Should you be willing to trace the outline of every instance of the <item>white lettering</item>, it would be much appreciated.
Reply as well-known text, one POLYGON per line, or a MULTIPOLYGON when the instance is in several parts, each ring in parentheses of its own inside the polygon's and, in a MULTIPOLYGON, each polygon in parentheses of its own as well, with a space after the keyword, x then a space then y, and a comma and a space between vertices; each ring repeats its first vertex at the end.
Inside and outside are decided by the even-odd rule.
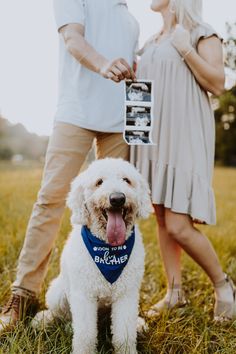
POLYGON ((111 255, 110 256, 109 251, 106 251, 103 256, 103 258, 99 257, 100 256, 95 256, 94 259, 95 263, 97 263, 109 265, 115 265, 119 264, 119 265, 124 263, 128 260, 128 256, 127 254, 120 257, 116 257, 116 255, 111 255))
POLYGON ((123 263, 128 259, 128 255, 123 255, 125 256, 120 257, 121 263, 123 263))

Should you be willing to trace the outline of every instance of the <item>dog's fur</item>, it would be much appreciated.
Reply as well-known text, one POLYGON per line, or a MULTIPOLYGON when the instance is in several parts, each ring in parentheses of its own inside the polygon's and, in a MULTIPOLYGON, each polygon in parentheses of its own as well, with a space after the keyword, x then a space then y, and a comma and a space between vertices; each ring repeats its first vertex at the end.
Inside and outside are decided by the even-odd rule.
POLYGON ((136 233, 134 246, 129 261, 117 281, 111 284, 105 279, 93 261, 84 244, 81 234, 81 225, 87 225, 93 234, 102 240, 108 242, 106 233, 107 221, 106 213, 111 207, 109 196, 115 192, 122 192, 126 198, 123 208, 123 218, 125 222, 127 239, 130 235, 137 218, 147 218, 152 209, 148 184, 131 164, 121 159, 109 158, 93 162, 87 170, 79 175, 73 182, 67 203, 72 211, 72 218, 73 230, 64 248, 61 259, 61 271, 58 277, 52 282, 46 295, 48 310, 38 314, 34 321, 34 327, 43 321, 46 325, 58 316, 65 315, 71 312, 72 316, 73 335, 73 354, 92 354, 96 352, 97 336, 97 314, 98 306, 106 304, 111 305, 113 345, 116 353, 127 353, 132 354, 137 353, 136 346, 139 294, 142 279, 144 271, 144 249, 141 236, 137 226, 135 226, 136 233))

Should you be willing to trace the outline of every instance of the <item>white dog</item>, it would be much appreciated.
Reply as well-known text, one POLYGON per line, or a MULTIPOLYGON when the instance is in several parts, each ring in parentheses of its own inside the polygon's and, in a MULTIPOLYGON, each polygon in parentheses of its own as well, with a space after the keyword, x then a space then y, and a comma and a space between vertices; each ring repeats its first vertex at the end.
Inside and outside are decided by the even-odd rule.
POLYGON ((135 168, 129 163, 120 159, 107 158, 93 162, 87 170, 81 174, 73 181, 71 191, 68 198, 68 205, 72 211, 72 218, 73 230, 64 248, 61 259, 61 271, 58 277, 52 282, 46 295, 48 310, 40 312, 34 320, 33 325, 36 326, 43 321, 46 325, 56 317, 70 313, 72 317, 73 337, 73 354, 92 354, 96 352, 97 336, 97 316, 98 306, 111 305, 112 321, 112 342, 116 353, 137 354, 136 345, 139 293, 144 270, 144 249, 141 236, 138 227, 134 225, 137 218, 146 218, 152 210, 148 185, 135 168))

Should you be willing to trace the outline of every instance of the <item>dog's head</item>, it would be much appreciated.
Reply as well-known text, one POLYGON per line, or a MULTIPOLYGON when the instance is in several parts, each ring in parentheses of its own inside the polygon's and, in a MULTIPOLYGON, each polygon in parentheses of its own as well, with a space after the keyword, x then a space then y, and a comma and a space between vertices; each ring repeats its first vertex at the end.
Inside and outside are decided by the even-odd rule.
POLYGON ((128 236, 129 236, 137 218, 147 218, 152 210, 152 206, 150 198, 150 192, 148 184, 137 170, 129 163, 121 159, 106 158, 102 160, 98 160, 92 163, 87 170, 81 173, 72 183, 71 190, 67 200, 67 204, 72 211, 72 224, 88 225, 93 234, 112 245, 117 246, 123 244, 128 236))

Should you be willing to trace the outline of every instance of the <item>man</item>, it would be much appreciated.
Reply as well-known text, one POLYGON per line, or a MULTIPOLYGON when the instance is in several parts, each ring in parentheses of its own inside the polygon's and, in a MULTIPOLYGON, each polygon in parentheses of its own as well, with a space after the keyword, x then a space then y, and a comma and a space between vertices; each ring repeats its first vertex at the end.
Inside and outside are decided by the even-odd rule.
POLYGON ((24 245, 20 255, 16 278, 12 288, 12 296, 0 315, 0 331, 13 326, 25 315, 31 306, 35 303, 45 276, 50 255, 65 205, 65 201, 72 179, 77 175, 95 138, 98 158, 108 157, 121 157, 128 160, 129 154, 128 147, 122 139, 123 119, 123 84, 119 82, 125 79, 136 79, 132 68, 139 32, 137 23, 128 11, 126 1, 122 0, 54 0, 55 16, 60 38, 59 97, 53 133, 49 142, 41 188, 28 225, 24 245))

